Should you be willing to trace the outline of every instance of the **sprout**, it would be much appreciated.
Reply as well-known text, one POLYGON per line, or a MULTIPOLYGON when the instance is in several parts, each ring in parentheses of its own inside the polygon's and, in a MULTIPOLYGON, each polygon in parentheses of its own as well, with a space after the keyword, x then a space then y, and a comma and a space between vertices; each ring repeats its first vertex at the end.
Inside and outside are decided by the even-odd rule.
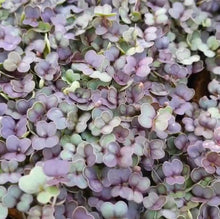
POLYGON ((58 54, 54 52, 47 55, 46 59, 41 61, 35 65, 35 71, 39 77, 40 77, 46 80, 50 81, 56 78, 60 71, 60 68, 58 64, 58 54))
POLYGON ((113 130, 116 127, 120 124, 121 120, 119 117, 113 117, 113 115, 111 111, 105 111, 101 113, 100 114, 100 115, 95 118, 93 122, 89 124, 89 128, 92 132, 92 134, 96 136, 96 135, 105 134, 110 134, 113 130))
POLYGON ((19 162, 21 162, 25 160, 26 158, 26 154, 31 145, 31 140, 27 138, 21 139, 18 138, 14 135, 10 135, 6 140, 6 147, 7 151, 3 156, 6 160, 10 160, 13 159, 19 162))
POLYGON ((122 201, 118 201, 117 203, 113 204, 110 202, 104 202, 101 206, 101 212, 104 218, 109 219, 114 217, 118 218, 122 218, 126 216, 128 209, 128 207, 126 203, 122 201))
POLYGON ((181 176, 181 174, 183 170, 183 165, 181 161, 177 159, 175 159, 170 162, 167 162, 167 161, 163 163, 163 172, 166 177, 166 183, 171 184, 169 185, 178 184, 183 184, 185 180, 183 176, 181 176))
POLYGON ((158 196, 157 193, 153 192, 150 192, 147 198, 146 196, 143 201, 144 207, 151 210, 159 210, 165 205, 166 201, 166 197, 164 196, 158 196))
POLYGON ((40 17, 40 9, 38 7, 34 7, 34 8, 30 6, 27 6, 25 9, 25 19, 23 20, 23 24, 32 26, 33 27, 37 27, 38 25, 37 19, 40 17))
POLYGON ((110 75, 106 72, 106 69, 108 65, 108 61, 103 55, 99 55, 93 50, 89 50, 85 55, 85 60, 86 64, 81 63, 79 64, 73 64, 72 67, 75 70, 83 72, 83 74, 87 75, 92 78, 97 78, 104 82, 108 82, 112 79, 110 75))
POLYGON ((15 136, 21 137, 26 133, 27 129, 26 124, 27 126, 27 120, 25 118, 21 118, 16 124, 15 120, 12 117, 8 116, 4 116, 1 121, 2 126, 0 130, 1 134, 1 135, 3 138, 7 138, 12 135, 17 135, 15 136))
POLYGON ((21 38, 20 38, 18 29, 8 25, 9 26, 6 26, 0 25, 0 48, 1 48, 7 51, 11 51, 14 50, 21 41, 21 38))
POLYGON ((139 117, 138 116, 138 120, 140 124, 141 125, 146 128, 151 128, 153 124, 153 118, 155 117, 156 113, 153 107, 148 103, 144 103, 141 107, 141 113, 139 117))
POLYGON ((70 170, 67 176, 68 180, 69 181, 64 183, 69 187, 77 186, 78 187, 82 189, 84 189, 88 186, 85 177, 83 176, 83 172, 85 167, 85 163, 83 159, 80 159, 73 161, 70 166, 70 170))
POLYGON ((9 187, 7 194, 3 197, 2 202, 3 200, 3 204, 9 208, 16 208, 20 211, 22 212, 26 212, 28 211, 33 200, 33 199, 32 195, 23 193, 19 188, 18 186, 13 185, 9 187))
POLYGON ((55 123, 52 122, 48 123, 44 121, 38 121, 36 125, 36 129, 38 136, 33 136, 32 141, 32 147, 37 150, 40 150, 46 148, 51 148, 58 144, 59 140, 58 136, 56 136, 56 127, 55 123))
POLYGON ((13 217, 12 212, 18 212, 27 219, 40 218, 105 219, 164 218, 168 219, 197 218, 220 218, 219 206, 220 202, 220 92, 220 22, 218 14, 220 7, 220 1, 186 0, 137 0, 104 0, 100 1, 90 0, 41 0, 0 0, 0 161, 0 219, 13 217))
POLYGON ((0 184, 4 184, 8 182, 13 183, 17 183, 19 180, 21 176, 21 173, 19 172, 18 163, 17 161, 13 160, 8 161, 4 160, 1 163, 1 167, 0 180, 0 184))
POLYGON ((190 50, 186 48, 182 47, 180 48, 176 51, 176 55, 177 59, 181 64, 186 65, 190 65, 194 62, 198 62, 200 60, 200 56, 199 55, 195 55, 191 56, 190 50))
POLYGON ((106 166, 110 167, 114 167, 118 165, 120 167, 124 167, 124 168, 128 167, 132 165, 132 161, 133 149, 130 147, 124 147, 120 148, 120 147, 117 143, 111 142, 106 147, 106 152, 103 157, 103 162, 106 166))
POLYGON ((37 195, 37 199, 40 203, 45 204, 49 202, 52 197, 56 197, 59 193, 59 191, 57 187, 53 186, 48 186, 47 183, 47 177, 44 173, 42 167, 38 166, 35 166, 31 171, 29 175, 26 175, 20 178, 19 183, 19 188, 23 191, 28 194, 35 194, 37 195))
POLYGON ((20 72, 25 72, 29 71, 30 67, 30 64, 35 60, 35 56, 34 53, 31 52, 27 52, 25 56, 22 59, 19 53, 15 52, 10 52, 7 59, 4 61, 3 66, 7 71, 15 71, 16 69, 20 72))

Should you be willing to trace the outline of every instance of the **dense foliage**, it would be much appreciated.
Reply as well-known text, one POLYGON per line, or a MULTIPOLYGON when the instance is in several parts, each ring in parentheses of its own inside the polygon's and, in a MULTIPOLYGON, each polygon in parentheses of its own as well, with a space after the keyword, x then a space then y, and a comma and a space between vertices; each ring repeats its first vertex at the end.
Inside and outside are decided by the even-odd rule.
POLYGON ((0 219, 6 219, 10 209, 15 209, 28 219, 145 219, 220 219, 220 124, 220 0, 50 0, 0 0, 0 166, 0 219), (200 98, 199 102, 193 101, 195 91, 190 84, 191 78, 200 74, 209 74, 210 81, 207 82, 207 95, 200 98))

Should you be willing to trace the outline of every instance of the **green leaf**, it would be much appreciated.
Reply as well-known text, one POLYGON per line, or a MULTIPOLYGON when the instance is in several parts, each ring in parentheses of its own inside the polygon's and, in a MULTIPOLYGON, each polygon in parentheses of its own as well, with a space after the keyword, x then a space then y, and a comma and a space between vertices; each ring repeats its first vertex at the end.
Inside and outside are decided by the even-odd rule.
POLYGON ((105 218, 114 218, 114 208, 113 204, 109 202, 106 202, 102 204, 101 209, 102 216, 105 218))
POLYGON ((7 192, 6 188, 2 186, 0 186, 0 201, 2 201, 2 198, 7 192))
POLYGON ((81 80, 80 79, 80 74, 76 73, 74 73, 72 69, 68 69, 65 73, 63 79, 64 80, 70 84, 75 81, 81 80))
POLYGON ((218 40, 217 40, 215 36, 210 36, 207 41, 207 43, 208 47, 212 50, 215 50, 219 48, 220 44, 218 40))
POLYGON ((157 191, 159 195, 166 195, 167 193, 167 189, 165 185, 161 183, 162 184, 157 185, 157 191))
POLYGON ((144 51, 144 48, 138 45, 137 46, 130 48, 126 53, 126 55, 132 56, 133 55, 136 53, 140 53, 144 51))
POLYGON ((167 149, 166 149, 169 154, 171 155, 180 154, 184 152, 178 150, 175 145, 174 142, 175 138, 176 137, 172 136, 168 138, 167 141, 167 149))
POLYGON ((97 79, 93 79, 91 80, 87 83, 87 87, 93 90, 96 90, 98 87, 103 86, 105 87, 109 85, 109 82, 104 82, 97 79))
POLYGON ((27 32, 22 35, 22 40, 25 44, 29 44, 30 43, 34 40, 36 36, 36 32, 32 29, 29 29, 27 32))
POLYGON ((59 189, 55 186, 49 186, 51 187, 47 187, 45 190, 45 191, 54 196, 60 195, 59 194, 59 189))
POLYGON ((159 218, 158 213, 157 211, 150 210, 146 211, 146 212, 143 217, 143 219, 158 219, 159 218))
POLYGON ((75 145, 77 145, 81 143, 82 141, 82 139, 80 135, 78 134, 73 134, 70 138, 70 142, 75 145))
POLYGON ((132 166, 134 167, 138 165, 140 161, 141 160, 139 156, 135 155, 133 155, 132 158, 132 166))
POLYGON ((133 11, 135 12, 132 12, 132 16, 131 19, 133 22, 137 22, 137 21, 141 20, 141 13, 137 11, 133 11))
POLYGON ((182 174, 187 180, 190 174, 190 169, 188 165, 184 165, 183 168, 182 174))
POLYGON ((44 204, 48 203, 51 199, 53 197, 55 197, 59 195, 59 190, 58 188, 54 186, 49 186, 51 187, 47 187, 44 191, 40 192, 37 196, 37 200, 41 203, 44 204))
POLYGON ((6 207, 1 203, 0 204, 0 219, 6 219, 8 215, 8 208, 6 207))
POLYGON ((81 133, 82 138, 86 140, 86 141, 90 143, 97 142, 99 141, 99 138, 92 135, 92 134, 88 132, 85 132, 81 133))
POLYGON ((37 195, 37 201, 43 204, 44 204, 48 203, 53 196, 49 193, 45 191, 41 192, 37 195))
POLYGON ((206 18, 202 23, 203 27, 210 27, 212 23, 212 20, 210 18, 206 18))
POLYGON ((130 42, 128 43, 136 41, 138 34, 137 29, 133 27, 130 27, 128 30, 124 31, 122 35, 124 40, 127 42, 130 42))
POLYGON ((50 31, 51 29, 51 25, 48 23, 43 22, 39 22, 39 23, 38 27, 32 29, 36 32, 42 33, 46 33, 50 31))
POLYGON ((183 191, 178 191, 175 193, 171 193, 171 196, 175 198, 180 198, 178 199, 185 197, 185 192, 183 191))
POLYGON ((8 10, 5 10, 1 9, 0 12, 0 20, 3 21, 1 20, 6 20, 8 18, 9 14, 10 14, 8 10))
POLYGON ((45 185, 47 180, 47 176, 44 173, 42 167, 38 166, 35 166, 28 175, 26 175, 20 178, 19 183, 19 185, 20 189, 24 191, 25 193, 32 194, 39 193, 37 192, 42 191, 42 189, 45 185))
POLYGON ((159 114, 163 114, 163 113, 167 112, 171 114, 172 112, 172 108, 169 106, 167 106, 164 108, 159 109, 159 114))
POLYGON ((80 88, 80 83, 78 81, 74 81, 71 85, 71 86, 64 89, 63 92, 65 94, 69 94, 67 93, 73 92, 78 88, 80 88))
POLYGON ((123 22, 127 24, 130 24, 131 22, 129 18, 128 13, 129 9, 121 7, 119 9, 119 13, 123 22))
POLYGON ((158 67, 156 68, 160 67, 161 63, 162 62, 156 61, 155 61, 152 63, 153 67, 158 67))
POLYGON ((218 108, 216 107, 210 107, 208 110, 208 111, 211 115, 212 118, 220 119, 220 112, 218 108))
POLYGON ((131 48, 129 44, 127 43, 128 42, 122 41, 118 43, 116 43, 117 48, 124 54, 131 48))
POLYGON ((116 141, 115 140, 115 135, 113 134, 109 134, 105 135, 101 135, 103 136, 100 138, 100 145, 104 147, 109 143, 112 142, 116 141))
POLYGON ((70 25, 74 23, 76 19, 75 15, 72 15, 68 17, 67 20, 67 24, 70 25))
POLYGON ((152 121, 155 116, 156 113, 155 110, 151 104, 147 103, 143 103, 141 106, 141 113, 138 117, 138 121, 142 127, 147 128, 151 128, 152 126, 152 121))
POLYGON ((108 73, 104 72, 97 71, 93 71, 93 73, 89 75, 89 77, 94 78, 96 78, 104 82, 109 82, 113 79, 112 78, 108 73))
POLYGON ((168 122, 170 119, 172 115, 172 108, 168 106, 167 107, 160 109, 159 109, 157 118, 156 118, 155 122, 155 126, 156 130, 162 131, 166 130, 166 129, 168 126, 168 122))

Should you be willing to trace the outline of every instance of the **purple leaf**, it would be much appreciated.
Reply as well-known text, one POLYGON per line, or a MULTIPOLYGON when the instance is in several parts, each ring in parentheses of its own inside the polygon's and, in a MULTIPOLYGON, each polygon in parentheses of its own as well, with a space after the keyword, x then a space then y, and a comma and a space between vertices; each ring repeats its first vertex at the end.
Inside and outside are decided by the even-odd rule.
POLYGON ((178 184, 183 184, 185 180, 185 179, 181 174, 183 170, 183 165, 181 161, 177 159, 175 159, 170 162, 166 161, 164 162, 162 167, 164 175, 166 176, 166 182, 171 185, 178 184))
POLYGON ((72 217, 72 219, 77 219, 81 218, 86 219, 95 219, 86 209, 86 208, 82 206, 78 206, 73 212, 72 217))
POLYGON ((26 157, 26 153, 29 148, 31 145, 31 140, 27 138, 21 139, 17 138, 15 135, 11 135, 6 139, 6 143, 7 153, 5 153, 3 157, 7 160, 11 160, 14 159, 19 162, 20 162, 24 161, 26 157))

